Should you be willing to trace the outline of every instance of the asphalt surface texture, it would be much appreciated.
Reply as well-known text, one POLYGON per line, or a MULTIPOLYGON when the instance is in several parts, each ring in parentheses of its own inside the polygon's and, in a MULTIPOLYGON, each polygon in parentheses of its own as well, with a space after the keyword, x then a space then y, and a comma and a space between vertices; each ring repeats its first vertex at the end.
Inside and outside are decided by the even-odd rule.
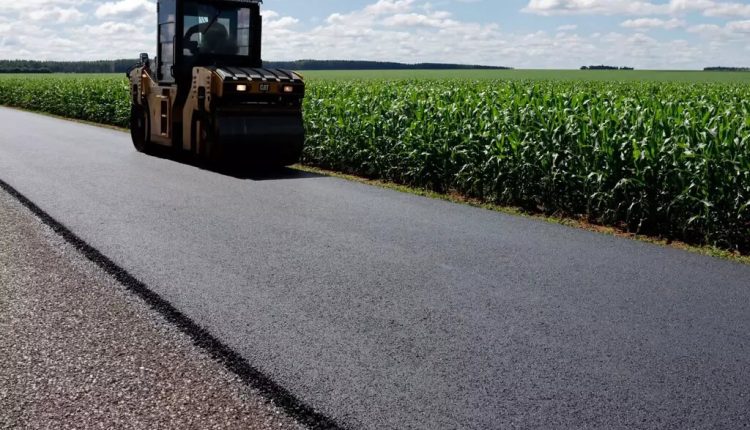
POLYGON ((371 429, 622 428, 740 428, 750 426, 750 267, 682 251, 321 176, 291 171, 263 178, 238 178, 134 152, 126 133, 0 108, 0 178, 96 250, 102 253, 303 403, 345 427, 371 429))
POLYGON ((303 429, 300 425, 199 348, 186 336, 87 259, 5 192, 0 191, 0 429, 282 429, 303 429))

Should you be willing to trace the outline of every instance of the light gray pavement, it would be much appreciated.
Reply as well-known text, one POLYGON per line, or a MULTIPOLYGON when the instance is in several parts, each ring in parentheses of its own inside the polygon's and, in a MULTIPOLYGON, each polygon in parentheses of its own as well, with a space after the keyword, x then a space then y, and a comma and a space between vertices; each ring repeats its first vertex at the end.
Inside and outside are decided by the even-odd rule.
POLYGON ((158 314, 95 266, 32 215, 29 210, 0 190, 0 429, 303 429, 218 363, 192 344, 191 339, 164 321, 158 314))
POLYGON ((738 428, 750 421, 750 267, 680 251, 386 190, 333 178, 301 174, 263 180, 244 180, 133 152, 127 134, 0 108, 0 180, 7 182, 65 226, 139 279, 298 398, 348 426, 372 429, 399 428, 738 428))

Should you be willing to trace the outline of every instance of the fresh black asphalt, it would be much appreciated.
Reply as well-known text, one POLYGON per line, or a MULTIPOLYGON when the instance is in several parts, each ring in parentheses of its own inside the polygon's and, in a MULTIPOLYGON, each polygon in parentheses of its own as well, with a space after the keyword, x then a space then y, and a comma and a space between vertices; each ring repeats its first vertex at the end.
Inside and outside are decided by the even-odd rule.
POLYGON ((260 179, 242 179, 134 152, 126 133, 0 108, 0 179, 174 306, 302 402, 351 428, 487 429, 508 428, 736 428, 750 425, 750 267, 680 251, 311 174, 295 173, 260 179))

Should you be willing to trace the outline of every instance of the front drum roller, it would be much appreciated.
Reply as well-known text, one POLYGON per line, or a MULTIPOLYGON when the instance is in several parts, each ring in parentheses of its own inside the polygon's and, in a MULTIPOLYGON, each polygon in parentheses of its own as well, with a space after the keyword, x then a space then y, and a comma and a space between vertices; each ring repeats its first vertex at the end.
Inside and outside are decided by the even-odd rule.
POLYGON ((283 167, 298 163, 302 154, 305 136, 302 115, 244 116, 223 114, 215 117, 205 136, 210 142, 203 156, 212 161, 221 161, 231 164, 250 167, 283 167))

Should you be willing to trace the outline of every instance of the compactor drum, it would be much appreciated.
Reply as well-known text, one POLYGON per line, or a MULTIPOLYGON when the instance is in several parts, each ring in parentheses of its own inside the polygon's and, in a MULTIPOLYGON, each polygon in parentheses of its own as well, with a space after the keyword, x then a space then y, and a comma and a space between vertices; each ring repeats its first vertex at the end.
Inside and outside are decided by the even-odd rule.
POLYGON ((260 14, 260 0, 158 0, 157 58, 152 63, 146 54, 141 54, 141 62, 128 72, 132 94, 131 127, 133 142, 137 150, 148 153, 160 147, 171 148, 178 152, 191 154, 210 161, 251 166, 285 166, 298 162, 305 142, 302 109, 305 87, 302 76, 290 71, 264 68, 261 59, 262 18, 260 14))

